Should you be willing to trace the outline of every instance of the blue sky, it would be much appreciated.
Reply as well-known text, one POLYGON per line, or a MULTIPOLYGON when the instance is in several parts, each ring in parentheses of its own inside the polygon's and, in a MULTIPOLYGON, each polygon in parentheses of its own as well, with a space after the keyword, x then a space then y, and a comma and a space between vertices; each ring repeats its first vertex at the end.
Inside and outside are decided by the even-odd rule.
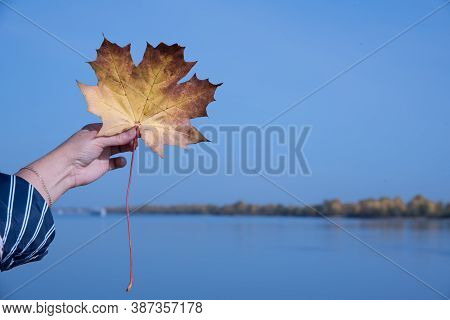
MULTIPOLYGON (((214 82, 225 82, 216 95, 217 101, 209 107, 209 118, 195 120, 197 124, 250 124, 261 125, 314 89, 444 2, 440 0, 424 1, 245 1, 64 1, 6 1, 12 6, 92 60, 104 34, 112 41, 122 45, 131 42, 134 61, 140 61, 146 43, 178 43, 185 46, 188 60, 199 60, 195 70, 201 79, 208 77, 214 82)), ((276 126, 311 125, 313 130, 304 150, 312 171, 312 176, 279 175, 273 180, 309 204, 336 197, 349 201, 368 197, 399 196, 408 199, 419 192, 435 200, 449 201, 450 179, 450 89, 450 5, 442 10, 297 107, 275 121, 276 126)), ((92 85, 97 80, 84 59, 4 6, 0 4, 0 31, 1 110, 3 146, 0 169, 11 173, 51 149, 85 124, 99 121, 86 111, 86 106, 75 79, 92 85)), ((257 176, 237 174, 230 176, 225 175, 205 176, 195 174, 154 202, 162 204, 179 203, 225 203, 235 201, 295 203, 293 199, 257 176)), ((92 185, 71 191, 60 200, 59 205, 103 206, 123 204, 128 170, 110 174, 92 185)), ((181 178, 174 175, 135 176, 131 202, 141 204, 181 178)), ((211 146, 220 152, 224 150, 225 141, 217 141, 211 146)))

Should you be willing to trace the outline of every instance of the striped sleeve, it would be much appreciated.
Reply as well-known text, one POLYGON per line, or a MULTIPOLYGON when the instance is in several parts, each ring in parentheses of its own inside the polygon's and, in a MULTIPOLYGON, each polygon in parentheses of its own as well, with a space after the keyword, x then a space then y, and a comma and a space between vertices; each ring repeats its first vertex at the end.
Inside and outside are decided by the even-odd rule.
POLYGON ((0 174, 0 271, 5 271, 20 265, 35 261, 41 260, 47 253, 47 249, 55 236, 55 229, 53 217, 47 203, 35 188, 22 178, 11 175, 0 174))

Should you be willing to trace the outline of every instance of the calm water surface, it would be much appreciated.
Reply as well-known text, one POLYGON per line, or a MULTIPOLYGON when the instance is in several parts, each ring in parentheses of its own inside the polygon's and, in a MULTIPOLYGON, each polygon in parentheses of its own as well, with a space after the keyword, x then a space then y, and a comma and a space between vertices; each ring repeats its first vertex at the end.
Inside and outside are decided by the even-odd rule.
POLYGON ((14 299, 279 299, 439 299, 443 298, 430 287, 450 297, 450 221, 444 221, 335 219, 337 223, 422 280, 425 285, 325 220, 318 218, 209 217, 199 216, 135 216, 132 221, 135 261, 135 286, 130 294, 125 293, 128 277, 128 255, 126 225, 123 221, 58 264, 70 252, 119 221, 122 216, 114 215, 105 218, 85 216, 56 216, 57 234, 48 256, 42 261, 0 274, 0 297, 14 299))

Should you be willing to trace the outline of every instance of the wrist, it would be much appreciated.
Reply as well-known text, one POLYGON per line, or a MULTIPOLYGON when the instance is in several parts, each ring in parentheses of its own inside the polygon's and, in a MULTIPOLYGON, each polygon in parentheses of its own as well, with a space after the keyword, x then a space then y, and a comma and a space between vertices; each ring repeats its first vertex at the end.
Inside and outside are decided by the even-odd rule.
POLYGON ((27 167, 33 170, 20 169, 16 174, 18 176, 29 182, 41 194, 43 198, 54 203, 68 190, 74 186, 73 166, 64 154, 57 149, 25 167, 27 167))

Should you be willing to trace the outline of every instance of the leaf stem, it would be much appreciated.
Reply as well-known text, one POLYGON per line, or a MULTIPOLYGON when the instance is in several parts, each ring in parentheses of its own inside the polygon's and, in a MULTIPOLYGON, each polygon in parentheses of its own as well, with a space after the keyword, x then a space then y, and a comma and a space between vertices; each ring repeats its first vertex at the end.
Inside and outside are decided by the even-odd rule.
POLYGON ((137 136, 136 137, 133 141, 133 149, 131 159, 129 175, 127 190, 126 195, 126 205, 127 227, 128 231, 129 253, 129 281, 128 285, 126 289, 126 293, 130 291, 133 285, 134 278, 133 271, 132 245, 131 234, 131 223, 130 218, 129 199, 129 195, 131 187, 133 168, 134 159, 135 151, 136 148, 138 143, 137 136))

